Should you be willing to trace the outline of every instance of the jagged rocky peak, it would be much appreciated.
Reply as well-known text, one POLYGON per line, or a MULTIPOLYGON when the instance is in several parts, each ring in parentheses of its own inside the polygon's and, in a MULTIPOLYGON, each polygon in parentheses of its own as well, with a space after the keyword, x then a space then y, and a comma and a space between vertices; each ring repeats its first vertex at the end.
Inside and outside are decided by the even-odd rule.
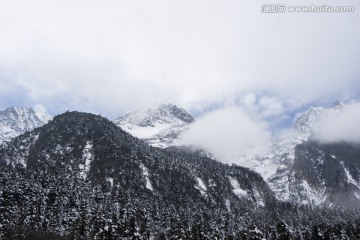
POLYGON ((51 118, 51 117, 42 106, 37 106, 33 108, 17 107, 11 107, 4 110, 0 112, 0 142, 7 141, 25 132, 41 126, 48 122, 51 118))
POLYGON ((334 103, 332 108, 316 107, 311 107, 306 111, 300 114, 296 117, 294 126, 294 130, 300 133, 306 133, 310 134, 311 132, 317 124, 321 123, 328 114, 333 111, 338 111, 342 110, 345 106, 345 104, 338 100, 334 103))
POLYGON ((342 110, 345 106, 345 104, 338 100, 333 104, 333 109, 336 110, 342 110))
POLYGON ((322 121, 325 115, 326 109, 322 107, 311 107, 303 112, 296 115, 294 122, 293 128, 274 138, 270 150, 264 154, 260 154, 252 159, 248 159, 243 165, 258 172, 267 180, 271 187, 278 195, 279 199, 284 200, 288 200, 289 193, 287 191, 287 180, 283 180, 281 176, 285 176, 284 173, 287 172, 288 168, 292 166, 295 156, 294 150, 296 145, 300 144, 308 139, 314 127, 322 121))
POLYGON ((158 104, 158 105, 145 109, 131 112, 122 117, 121 117, 114 121, 116 125, 117 125, 134 136, 146 140, 150 144, 154 146, 163 148, 175 145, 178 138, 182 133, 188 129, 189 124, 195 121, 195 118, 184 109, 172 104, 158 104))
POLYGON ((310 107, 308 110, 303 113, 300 114, 296 117, 294 126, 294 130, 300 133, 310 133, 316 124, 320 122, 323 118, 325 109, 322 107, 310 107))
POLYGON ((194 121, 194 118, 184 109, 172 104, 158 104, 158 105, 144 110, 140 110, 131 112, 120 118, 114 121, 120 124, 128 123, 134 125, 142 127, 154 127, 158 124, 173 124, 190 123, 194 121))
POLYGON ((359 169, 357 162, 350 159, 359 159, 359 145, 344 142, 327 144, 319 142, 314 136, 312 132, 316 130, 326 120, 339 115, 346 106, 341 101, 336 101, 331 108, 311 108, 297 118, 297 128, 294 128, 291 149, 291 158, 286 167, 281 169, 268 180, 270 186, 278 198, 287 201, 297 202, 303 204, 336 206, 349 208, 360 206, 359 169))
MULTIPOLYGON (((323 204, 324 205, 337 206, 345 208, 356 208, 360 207, 360 163, 358 160, 360 156, 360 144, 342 142, 340 143, 322 143, 310 140, 296 146, 295 152, 294 173, 294 177, 303 182, 307 182, 307 192, 316 192, 318 196, 317 205, 323 204)), ((304 194, 304 191, 297 191, 297 195, 304 195, 303 198, 309 198, 308 194, 304 194)))

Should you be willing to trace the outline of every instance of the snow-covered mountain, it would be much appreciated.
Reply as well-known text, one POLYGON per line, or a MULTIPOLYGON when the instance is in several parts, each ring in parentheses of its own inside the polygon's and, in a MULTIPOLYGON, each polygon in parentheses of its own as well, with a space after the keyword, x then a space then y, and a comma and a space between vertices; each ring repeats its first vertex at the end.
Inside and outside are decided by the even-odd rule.
MULTIPOLYGON (((274 193, 279 200, 312 205, 322 205, 341 204, 341 201, 333 201, 329 193, 333 195, 338 193, 328 190, 324 179, 323 184, 314 185, 312 180, 306 177, 307 168, 311 168, 312 164, 304 165, 300 164, 305 160, 299 160, 304 154, 300 152, 302 148, 296 146, 314 146, 310 143, 306 144, 313 132, 327 117, 340 114, 345 105, 338 101, 331 108, 317 107, 311 107, 303 113, 299 113, 295 118, 293 128, 289 130, 285 133, 275 138, 269 151, 257 154, 256 156, 248 157, 244 156, 236 161, 240 165, 251 169, 259 173, 267 182, 274 193)), ((177 140, 181 133, 187 130, 189 126, 195 119, 183 109, 171 104, 165 105, 163 104, 158 106, 141 111, 132 112, 115 121, 117 125, 134 136, 145 140, 153 146, 160 147, 182 152, 189 152, 196 153, 197 150, 189 146, 181 146, 177 145, 177 140)), ((350 178, 348 167, 338 170, 344 173, 342 177, 344 182, 357 179, 356 174, 350 178)), ((349 194, 353 196, 360 195, 357 190, 349 194)), ((211 155, 203 151, 200 155, 211 157, 211 155)), ((360 186, 360 183, 355 183, 353 187, 360 186)), ((322 174, 319 178, 328 178, 322 174)), ((318 146, 320 150, 324 146, 318 146)), ((311 161, 315 159, 307 159, 307 161, 311 161)))
MULTIPOLYGON (((260 174, 240 166, 224 164, 195 154, 169 151, 153 147, 123 131, 110 121, 98 115, 75 112, 67 112, 57 116, 47 124, 14 138, 0 146, 0 239, 360 239, 359 213, 353 209, 360 208, 358 187, 360 175, 360 145, 348 144, 319 144, 310 139, 295 147, 294 158, 279 159, 290 173, 287 177, 295 179, 294 184, 287 184, 291 188, 302 188, 300 182, 305 181, 315 194, 325 190, 325 203, 333 203, 347 208, 315 208, 300 205, 298 199, 289 199, 291 203, 278 201, 260 174)), ((305 202, 309 196, 305 195, 305 202)), ((279 173, 285 169, 280 168, 279 173)))
MULTIPOLYGON (((331 108, 317 107, 311 107, 306 111, 297 115, 295 119, 293 128, 285 133, 275 138, 269 151, 264 153, 260 153, 254 157, 244 157, 238 160, 241 166, 247 167, 261 174, 268 184, 279 200, 294 202, 302 204, 321 205, 341 204, 341 201, 334 201, 328 193, 337 194, 328 190, 325 179, 321 184, 314 185, 312 180, 306 177, 307 175, 302 173, 308 171, 308 168, 311 168, 311 164, 303 165, 300 163, 305 161, 303 155, 301 146, 310 146, 315 147, 311 143, 307 143, 312 134, 323 121, 330 116, 341 114, 342 109, 347 106, 338 101, 331 108)), ((348 174, 344 174, 349 171, 344 167, 338 171, 344 173, 342 177, 343 181, 352 181, 348 174)), ((313 169, 313 174, 319 174, 318 179, 327 178, 313 169)), ((311 156, 308 156, 307 161, 318 161, 318 159, 311 159, 311 156)), ((324 146, 315 145, 321 150, 324 146)), ((316 157, 324 158, 324 154, 320 155, 316 157)), ((356 190, 353 194, 358 194, 356 190)))
POLYGON ((164 148, 171 146, 177 145, 177 140, 180 134, 187 130, 190 124, 195 121, 194 117, 192 116, 184 109, 172 104, 159 104, 159 105, 142 110, 131 112, 115 120, 114 123, 130 134, 146 141, 152 146, 164 148))
POLYGON ((0 112, 0 142, 8 141, 13 138, 25 132, 26 131, 30 131, 47 123, 52 117, 41 107, 32 108, 16 107, 10 107, 0 112))
POLYGON ((67 112, 55 117, 48 124, 25 133, 0 146, 0 239, 222 239, 229 234, 241 236, 241 232, 247 225, 268 222, 273 224, 274 218, 270 217, 278 208, 277 216, 281 215, 287 217, 277 205, 275 197, 260 175, 246 168, 226 165, 213 160, 195 155, 169 151, 153 147, 123 131, 107 119, 93 114, 74 112, 67 112), (42 237, 23 237, 30 233, 37 230, 62 236, 62 238, 52 236, 42 237), (227 227, 229 221, 233 227, 227 227))
POLYGON ((333 111, 322 107, 310 107, 308 110, 297 115, 295 119, 293 128, 274 138, 270 149, 266 152, 260 153, 255 156, 247 157, 245 156, 235 162, 241 163, 240 165, 250 168, 260 173, 263 177, 266 180, 275 175, 276 175, 277 171, 283 171, 293 164, 295 156, 294 152, 296 145, 300 144, 308 139, 314 127, 322 121, 325 116, 327 111, 333 111))
MULTIPOLYGON (((301 146, 311 146, 311 141, 309 139, 314 131, 318 128, 326 118, 335 114, 340 114, 345 105, 338 101, 337 101, 332 108, 312 107, 297 116, 295 121, 294 128, 288 133, 276 139, 272 147, 272 151, 274 154, 270 162, 274 164, 278 164, 275 174, 271 175, 267 179, 268 184, 275 193, 278 199, 285 201, 290 201, 304 204, 317 205, 326 204, 331 205, 333 202, 328 197, 327 186, 319 184, 315 187, 311 180, 301 173, 305 168, 301 163, 304 159, 301 146), (302 170, 299 166, 303 166, 302 170)), ((319 159, 308 159, 312 157, 309 155, 306 159, 310 161, 314 160, 319 161, 319 159)), ((325 178, 321 174, 317 176, 318 179, 325 178)), ((313 175, 320 174, 313 170, 313 175)), ((310 169, 310 164, 306 167, 310 169)), ((320 155, 323 159, 324 154, 320 155)))

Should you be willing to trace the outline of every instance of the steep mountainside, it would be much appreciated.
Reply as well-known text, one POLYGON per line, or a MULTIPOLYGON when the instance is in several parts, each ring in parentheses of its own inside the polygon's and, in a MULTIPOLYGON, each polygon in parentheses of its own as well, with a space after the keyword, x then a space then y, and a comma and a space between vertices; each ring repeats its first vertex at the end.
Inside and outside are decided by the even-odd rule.
MULTIPOLYGON (((294 122, 294 126, 292 130, 276 138, 273 143, 269 151, 250 158, 244 157, 238 160, 241 166, 247 167, 261 174, 277 197, 280 201, 288 201, 303 204, 315 205, 340 206, 356 207, 358 204, 356 198, 349 204, 343 205, 341 201, 336 200, 332 197, 335 193, 335 189, 329 196, 329 189, 323 184, 314 186, 302 172, 311 170, 305 170, 304 164, 302 171, 298 168, 299 157, 296 158, 296 147, 308 140, 313 130, 326 118, 330 115, 336 114, 340 114, 345 105, 337 101, 332 108, 315 107, 311 107, 305 112, 298 114, 294 122)), ((193 119, 185 110, 179 109, 173 105, 162 105, 158 108, 152 109, 145 111, 140 111, 129 114, 122 118, 120 126, 129 129, 130 133, 145 129, 155 131, 160 127, 166 129, 156 134, 146 137, 140 134, 137 136, 146 139, 150 144, 163 147, 172 151, 193 153, 204 156, 211 156, 207 152, 193 148, 190 146, 170 146, 175 143, 177 138, 186 128, 193 119), (169 109, 177 109, 176 113, 183 113, 187 118, 176 117, 169 109), (164 136, 169 132, 177 134, 164 136), (179 122, 186 125, 178 125, 179 122)), ((312 174, 321 174, 312 170, 312 174)), ((349 195, 355 196, 356 191, 349 195)), ((320 179, 322 176, 315 175, 320 179)), ((336 191, 341 192, 339 187, 336 191)))
MULTIPOLYGON (((340 114, 345 105, 338 101, 337 101, 332 108, 312 107, 307 111, 302 114, 299 114, 295 121, 293 132, 282 143, 278 148, 283 154, 278 156, 275 160, 279 160, 280 167, 278 167, 275 174, 268 178, 267 182, 278 198, 284 201, 291 201, 303 204, 318 205, 331 205, 332 202, 336 206, 341 203, 338 201, 332 201, 332 197, 326 200, 325 188, 313 187, 305 177, 296 171, 296 166, 299 162, 298 150, 297 149, 299 145, 304 145, 311 135, 311 134, 324 119, 335 114, 340 114)), ((319 174, 318 172, 312 172, 313 175, 319 174)), ((315 177, 321 178, 321 175, 315 177)))
POLYGON ((189 124, 196 120, 190 115, 190 114, 183 109, 172 104, 160 104, 154 107, 129 113, 113 122, 117 125, 134 136, 144 140, 153 146, 164 148, 175 145, 178 137, 181 133, 188 129, 189 124))
POLYGON ((47 123, 51 118, 46 112, 40 109, 27 108, 19 107, 12 107, 0 112, 0 143, 4 141, 8 141, 13 138, 25 132, 26 131, 30 131, 47 123))
POLYGON ((249 239, 309 239, 321 236, 337 238, 344 236, 354 239, 360 235, 359 212, 345 212, 337 210, 315 209, 278 202, 269 188, 260 175, 243 167, 225 165, 211 159, 192 154, 168 151, 153 147, 123 131, 107 119, 92 114, 68 112, 56 117, 48 124, 19 136, 0 146, 0 238, 5 239, 224 239, 240 238, 249 239))
POLYGON ((0 228, 2 233, 12 231, 14 227, 24 230, 28 228, 46 230, 60 234, 85 234, 86 238, 116 232, 117 236, 132 236, 136 234, 159 234, 175 224, 180 225, 183 230, 195 228, 197 223, 204 222, 204 217, 212 219, 216 215, 242 214, 245 219, 248 214, 264 212, 275 199, 272 193, 260 175, 241 167, 224 165, 213 160, 192 155, 170 152, 153 148, 123 131, 104 118, 89 114, 72 112, 57 116, 49 123, 3 144, 0 148, 0 187, 1 191, 0 206, 0 228), (128 224, 134 228, 130 234, 128 224))
POLYGON ((289 200, 284 189, 287 186, 281 186, 282 183, 271 181, 271 179, 277 179, 279 173, 283 174, 288 168, 294 164, 295 152, 295 147, 308 139, 314 127, 321 122, 326 115, 328 111, 334 111, 331 109, 327 109, 320 107, 312 107, 300 114, 296 117, 293 129, 275 138, 268 152, 258 154, 257 156, 248 158, 246 157, 236 162, 241 162, 241 165, 249 168, 261 174, 265 180, 270 181, 270 185, 280 199, 285 201, 289 200))
POLYGON ((359 185, 360 181, 360 144, 354 144, 342 142, 340 143, 322 144, 312 140, 310 140, 297 146, 295 150, 295 162, 292 170, 294 179, 300 180, 307 183, 309 190, 318 193, 318 198, 324 204, 353 208, 354 207, 360 207, 360 189, 359 185))
POLYGON ((354 163, 350 166, 346 165, 346 158, 350 159, 359 157, 351 144, 345 148, 346 143, 322 146, 321 144, 314 145, 314 141, 308 141, 313 131, 327 118, 341 113, 345 105, 337 101, 332 108, 312 107, 300 114, 296 117, 293 129, 285 134, 276 138, 273 143, 269 152, 259 155, 254 158, 244 158, 241 165, 254 170, 262 175, 276 195, 277 199, 300 204, 306 204, 316 206, 331 206, 348 207, 350 208, 359 206, 358 182, 357 175, 359 174, 357 168, 354 169, 354 163), (332 160, 333 164, 328 165, 331 161, 324 152, 323 147, 331 152, 340 150, 346 153, 348 148, 352 150, 346 155, 342 155, 342 160, 338 161, 332 160), (326 180, 329 176, 324 175, 331 172, 333 176, 337 175, 338 181, 350 184, 340 184, 334 187, 326 180), (343 194, 348 201, 340 198, 343 194), (321 162, 320 166, 317 162, 321 162))

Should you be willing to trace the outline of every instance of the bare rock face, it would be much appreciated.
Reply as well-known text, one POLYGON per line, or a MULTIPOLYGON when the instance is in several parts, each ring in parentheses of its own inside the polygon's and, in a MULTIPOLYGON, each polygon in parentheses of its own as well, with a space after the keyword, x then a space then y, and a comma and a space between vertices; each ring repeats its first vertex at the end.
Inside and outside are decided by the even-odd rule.
POLYGON ((360 189, 359 185, 360 167, 360 144, 348 143, 343 142, 327 144, 322 144, 318 142, 309 140, 309 141, 297 146, 295 150, 296 155, 293 169, 296 173, 298 177, 308 182, 310 188, 320 190, 322 204, 347 208, 356 208, 360 207, 360 189))
MULTIPOLYGON (((330 179, 325 183, 325 179, 331 176, 338 176, 334 171, 343 168, 338 161, 334 161, 328 156, 324 152, 324 146, 312 139, 313 131, 319 127, 326 118, 335 114, 340 114, 344 107, 347 107, 342 103, 337 100, 331 108, 315 107, 311 107, 306 111, 297 115, 292 132, 289 134, 281 137, 273 143, 273 147, 279 154, 273 154, 273 162, 281 164, 274 175, 270 176, 267 181, 279 200, 295 202, 315 206, 337 206, 344 207, 353 205, 355 208, 358 204, 356 199, 350 204, 343 205, 341 201, 333 201, 331 195, 335 196, 335 191, 341 192, 340 188, 335 189, 331 189, 331 183, 334 179, 330 179), (324 172, 328 173, 326 178, 324 172), (336 164, 340 166, 335 167, 336 164)), ((331 145, 327 145, 326 150, 331 145)), ((335 149, 340 146, 334 146, 335 149)))

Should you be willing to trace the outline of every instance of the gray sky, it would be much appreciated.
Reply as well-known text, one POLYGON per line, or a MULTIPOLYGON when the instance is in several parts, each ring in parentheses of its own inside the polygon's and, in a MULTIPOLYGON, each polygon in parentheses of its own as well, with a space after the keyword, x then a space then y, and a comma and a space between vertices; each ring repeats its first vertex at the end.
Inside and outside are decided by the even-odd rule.
POLYGON ((112 119, 130 110, 160 102, 173 102, 193 112, 201 113, 210 109, 234 106, 239 106, 248 114, 265 119, 285 119, 291 112, 312 104, 327 104, 336 100, 351 101, 360 95, 360 7, 358 1, 284 1, 289 5, 355 5, 355 13, 291 13, 267 14, 261 13, 261 5, 270 1, 240 1, 184 0, 180 1, 158 0, 147 1, 133 0, 110 1, 78 0, 66 1, 14 0, 10 1, 0 0, 0 108, 5 108, 12 105, 27 106, 42 104, 54 115, 67 110, 79 110, 102 114, 112 119))

